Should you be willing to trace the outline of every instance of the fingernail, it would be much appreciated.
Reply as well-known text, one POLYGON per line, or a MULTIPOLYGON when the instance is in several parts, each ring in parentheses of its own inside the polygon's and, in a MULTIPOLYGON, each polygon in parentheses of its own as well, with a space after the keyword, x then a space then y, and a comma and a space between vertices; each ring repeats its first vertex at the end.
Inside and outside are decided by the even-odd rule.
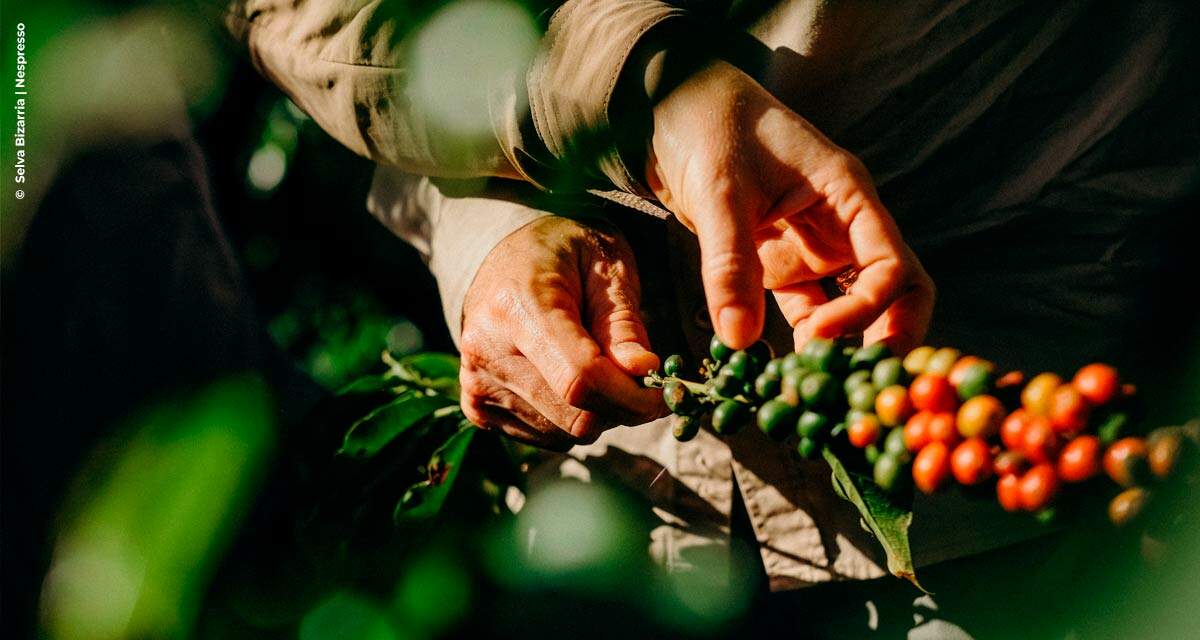
POLYGON ((722 337, 733 348, 744 348, 747 344, 741 344, 745 336, 753 332, 755 319, 751 310, 741 305, 729 305, 721 309, 718 314, 718 319, 719 332, 722 337))
POLYGON ((612 352, 617 364, 628 373, 632 375, 644 375, 648 370, 657 369, 659 365, 658 356, 648 351, 641 345, 635 342, 625 342, 614 346, 612 352))

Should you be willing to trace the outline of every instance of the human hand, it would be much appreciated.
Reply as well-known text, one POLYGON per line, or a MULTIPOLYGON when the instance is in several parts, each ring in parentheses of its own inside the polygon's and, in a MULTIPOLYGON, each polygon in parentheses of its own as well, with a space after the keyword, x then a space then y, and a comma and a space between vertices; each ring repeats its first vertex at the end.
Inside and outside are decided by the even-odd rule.
POLYGON ((931 317, 935 287, 878 197, 867 169, 854 156, 837 146, 744 73, 727 63, 716 62, 685 81, 656 105, 647 171, 647 183, 666 208, 698 236, 706 298, 716 332, 729 347, 745 348, 760 336, 764 320, 764 288, 771 290, 793 330, 797 348, 810 338, 864 333, 867 343, 883 340, 901 353, 921 342, 931 317), (854 269, 858 277, 845 296, 829 301, 818 280, 854 269))
POLYGON ((647 334, 639 314, 639 281, 632 252, 621 236, 560 217, 545 217, 529 224, 503 239, 488 255, 467 292, 463 307, 461 403, 466 418, 483 428, 496 429, 522 442, 562 451, 578 443, 591 443, 605 430, 619 424, 638 425, 665 414, 660 392, 642 387, 636 379, 659 366, 658 357, 650 351, 647 334))

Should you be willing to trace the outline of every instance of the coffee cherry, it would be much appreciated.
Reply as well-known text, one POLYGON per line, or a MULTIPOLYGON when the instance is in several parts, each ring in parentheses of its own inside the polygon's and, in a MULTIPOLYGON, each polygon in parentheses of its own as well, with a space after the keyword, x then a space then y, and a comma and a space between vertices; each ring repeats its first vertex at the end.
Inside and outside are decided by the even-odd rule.
POLYGON ((697 412, 700 408, 699 402, 691 393, 684 384, 676 380, 670 380, 663 385, 663 396, 664 402, 671 412, 680 415, 691 415, 697 412))
POLYGON ((993 463, 993 470, 996 476, 1002 478, 1005 476, 1023 474, 1030 465, 1024 455, 1018 451, 1007 450, 997 455, 993 463))
POLYGON ((773 375, 768 372, 764 372, 755 379, 754 388, 755 394, 761 399, 772 398, 780 394, 781 388, 781 379, 777 376, 773 375))
POLYGON ((1149 500, 1149 493, 1141 487, 1130 487, 1113 498, 1108 507, 1108 515, 1111 522, 1118 527, 1122 527, 1137 519, 1144 509, 1149 500))
POLYGON ((712 387, 718 395, 724 398, 732 398, 742 393, 744 382, 727 372, 722 372, 717 377, 712 380, 712 387))
POLYGON ((1028 413, 1022 408, 1018 408, 1008 415, 1002 423, 1000 433, 1000 438, 1005 447, 1011 450, 1019 450, 1023 448, 1023 438, 1024 430, 1028 422, 1028 413))
POLYGON ((1070 385, 1062 385, 1056 389, 1051 396, 1048 412, 1052 427, 1060 434, 1074 434, 1083 431, 1086 427, 1091 408, 1087 401, 1077 389, 1070 385))
POLYGON ((727 364, 723 367, 721 371, 730 375, 743 381, 752 380, 757 373, 751 357, 747 351, 740 350, 730 354, 727 364))
POLYGON ((958 360, 961 354, 957 349, 949 348, 941 348, 936 350, 924 367, 923 373, 945 376, 948 376, 954 365, 958 360))
POLYGON ((888 492, 894 492, 900 488, 905 464, 899 455, 885 451, 879 455, 873 466, 873 478, 877 486, 888 492))
POLYGON ((870 371, 883 359, 891 357, 891 351, 884 342, 877 342, 857 349, 850 359, 849 366, 852 371, 870 371))
POLYGON ((1020 489, 1021 483, 1021 478, 1016 475, 1004 475, 998 481, 996 486, 998 501, 1004 510, 1010 512, 1020 511, 1022 508, 1020 489))
POLYGON ((864 448, 869 445, 874 444, 879 438, 881 430, 879 419, 872 414, 864 414, 848 424, 847 430, 850 443, 857 448, 864 448))
POLYGON ((1033 416, 1025 427, 1022 437, 1022 445, 1021 450, 1030 461, 1036 464, 1053 462, 1056 458, 1060 444, 1058 438, 1047 419, 1042 416, 1033 416))
POLYGON ((990 448, 983 439, 972 436, 955 447, 951 455, 951 470, 956 480, 961 484, 970 486, 980 483, 991 476, 993 469, 993 462, 990 448))
POLYGON ((980 395, 969 399, 959 408, 956 418, 957 427, 960 434, 965 438, 977 437, 987 439, 995 437, 999 432, 1005 416, 1005 409, 998 399, 989 395, 980 395))
POLYGON ((1090 435, 1081 435, 1072 440, 1064 446, 1058 458, 1057 471, 1060 478, 1067 482, 1075 483, 1089 480, 1100 472, 1102 445, 1097 437, 1090 435))
POLYGON ((877 392, 875 388, 872 384, 864 382, 849 391, 847 395, 847 400, 850 407, 856 409, 863 411, 874 411, 877 392))
POLYGON ((969 361, 971 355, 959 361, 952 370, 948 380, 955 388, 960 399, 965 400, 988 393, 991 387, 994 368, 992 364, 977 358, 973 361, 969 361))
POLYGON ((734 400, 726 400, 717 405, 713 412, 712 422, 714 431, 721 435, 730 435, 735 433, 743 427, 750 420, 750 414, 748 406, 734 400))
POLYGON ((952 386, 944 376, 929 374, 920 374, 909 387, 909 393, 914 407, 918 410, 927 410, 935 412, 953 412, 957 407, 957 398, 952 386))
POLYGON ((950 458, 950 450, 941 442, 932 442, 926 446, 917 454, 912 466, 912 473, 914 482, 918 489, 927 494, 931 494, 937 491, 945 482, 951 473, 950 458))
POLYGON ((1032 512, 1039 511, 1047 507, 1056 495, 1058 488, 1058 478, 1051 464, 1038 464, 1025 473, 1021 478, 1019 488, 1020 500, 1022 508, 1032 512))
POLYGON ((701 424, 701 420, 698 416, 682 415, 674 415, 671 422, 673 435, 679 442, 686 442, 691 440, 698 434, 701 424))
POLYGON ((817 442, 810 438, 801 438, 798 442, 797 447, 797 451, 802 458, 807 459, 811 459, 815 457, 819 447, 817 442))
POLYGON ((806 406, 817 408, 830 408, 837 398, 837 385, 833 377, 828 373, 817 371, 804 377, 800 386, 800 395, 806 406))
POLYGON ((913 407, 909 397, 908 390, 899 385, 893 385, 882 390, 876 395, 874 405, 875 412, 883 424, 889 426, 902 425, 913 413, 913 407))
POLYGON ((908 451, 915 453, 921 449, 927 444, 932 441, 929 432, 929 424, 934 414, 926 411, 921 411, 913 415, 906 423, 903 429, 904 439, 905 445, 908 451))
POLYGON ((899 358, 892 357, 881 360, 872 368, 871 380, 877 389, 882 389, 891 386, 904 383, 906 379, 906 373, 899 358))
POLYGON ((1120 383, 1116 369, 1108 365, 1096 363, 1088 365, 1079 369, 1072 381, 1072 385, 1092 406, 1103 406, 1115 399, 1120 390, 1120 383))
POLYGON ((949 447, 955 446, 961 439, 956 423, 955 414, 947 412, 940 413, 932 413, 927 428, 930 442, 940 442, 949 447))
POLYGON ((1107 475, 1116 483, 1125 487, 1132 487, 1147 479, 1148 473, 1148 451, 1144 441, 1140 438, 1132 437, 1125 437, 1111 444, 1106 451, 1103 458, 1103 467, 1107 475))
POLYGON ((811 411, 804 411, 797 420, 796 429, 798 436, 815 440, 821 440, 829 426, 830 421, 828 417, 822 414, 811 411))
POLYGON ((1030 380, 1021 394, 1021 401, 1024 408, 1033 415, 1048 415, 1050 403, 1053 392, 1062 384, 1062 380, 1058 375, 1051 373, 1042 373, 1030 380))
POLYGON ((797 409, 792 405, 782 400, 773 399, 767 401, 760 406, 757 413, 757 424, 763 433, 776 440, 784 440, 797 422, 797 409))
POLYGON ((1190 464, 1192 456, 1194 446, 1192 442, 1185 438, 1183 431, 1178 428, 1162 428, 1154 431, 1147 437, 1148 463, 1151 472, 1159 479, 1165 479, 1182 466, 1191 466, 1184 463, 1185 458, 1190 464))
POLYGON ((923 373, 930 359, 936 351, 932 346, 921 346, 912 350, 904 358, 902 362, 904 370, 912 377, 916 377, 923 373))
POLYGON ((710 341, 709 352, 713 360, 718 363, 725 362, 734 351, 727 346, 720 340, 718 336, 714 335, 710 341))
POLYGON ((853 371, 846 377, 843 383, 843 391, 845 395, 849 396, 852 390, 863 383, 870 384, 871 378, 871 371, 853 371))
POLYGON ((681 355, 677 354, 672 354, 665 359, 663 366, 663 373, 667 376, 677 376, 683 371, 683 359, 681 355))

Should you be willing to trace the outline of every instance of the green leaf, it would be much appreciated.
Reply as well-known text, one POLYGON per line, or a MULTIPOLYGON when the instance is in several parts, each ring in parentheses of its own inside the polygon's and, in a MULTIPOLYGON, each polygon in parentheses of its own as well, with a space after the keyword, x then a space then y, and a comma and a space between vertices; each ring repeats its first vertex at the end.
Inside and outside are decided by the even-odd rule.
POLYGON ((449 354, 433 352, 412 354, 396 361, 389 353, 384 352, 383 359, 390 367, 389 373, 404 381, 443 393, 457 400, 459 395, 458 379, 460 362, 458 358, 449 354))
POLYGON ((402 382, 396 378, 386 374, 381 375, 369 375, 361 377, 351 382, 338 390, 336 395, 342 396, 347 395, 368 394, 380 392, 392 389, 398 386, 402 386, 402 382))
POLYGON ((911 505, 900 505, 895 498, 877 486, 871 478, 848 470, 827 446, 822 453, 832 471, 833 486, 838 495, 850 502, 857 508, 866 527, 882 545, 886 555, 888 568, 893 575, 909 580, 918 588, 925 591, 917 580, 911 554, 908 533, 912 520, 911 505))
POLYGON ((346 433, 339 454, 364 458, 373 456, 396 438, 414 426, 431 417, 440 409, 456 406, 456 402, 446 396, 409 393, 371 412, 354 423, 346 433))
POLYGON ((396 507, 393 516, 397 524, 426 522, 438 515, 441 511, 460 471, 470 445, 478 430, 475 426, 464 422, 462 427, 433 454, 428 465, 429 478, 410 487, 396 507))

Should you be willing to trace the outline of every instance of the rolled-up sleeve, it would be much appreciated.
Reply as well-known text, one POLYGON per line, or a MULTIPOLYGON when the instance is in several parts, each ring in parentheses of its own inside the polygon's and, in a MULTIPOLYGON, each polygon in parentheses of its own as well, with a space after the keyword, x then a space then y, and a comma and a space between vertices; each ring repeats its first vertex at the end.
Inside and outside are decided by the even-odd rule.
POLYGON ((560 5, 527 62, 488 81, 479 105, 492 135, 466 138, 443 122, 413 95, 412 43, 429 14, 414 18, 395 2, 380 0, 233 0, 226 13, 228 28, 247 45, 254 64, 336 139, 360 155, 411 173, 444 177, 501 176, 524 179, 546 190, 616 189, 637 193, 637 183, 620 159, 610 116, 613 95, 623 68, 637 43, 660 27, 685 17, 684 11, 668 2, 653 0, 569 0, 560 5))
POLYGON ((417 249, 436 278, 446 321, 454 341, 458 344, 461 331, 463 303, 468 289, 485 258, 498 243, 513 232, 538 219, 553 214, 506 199, 483 197, 456 197, 445 194, 427 178, 409 174, 390 168, 380 168, 376 172, 367 203, 368 209, 395 234, 417 249))

